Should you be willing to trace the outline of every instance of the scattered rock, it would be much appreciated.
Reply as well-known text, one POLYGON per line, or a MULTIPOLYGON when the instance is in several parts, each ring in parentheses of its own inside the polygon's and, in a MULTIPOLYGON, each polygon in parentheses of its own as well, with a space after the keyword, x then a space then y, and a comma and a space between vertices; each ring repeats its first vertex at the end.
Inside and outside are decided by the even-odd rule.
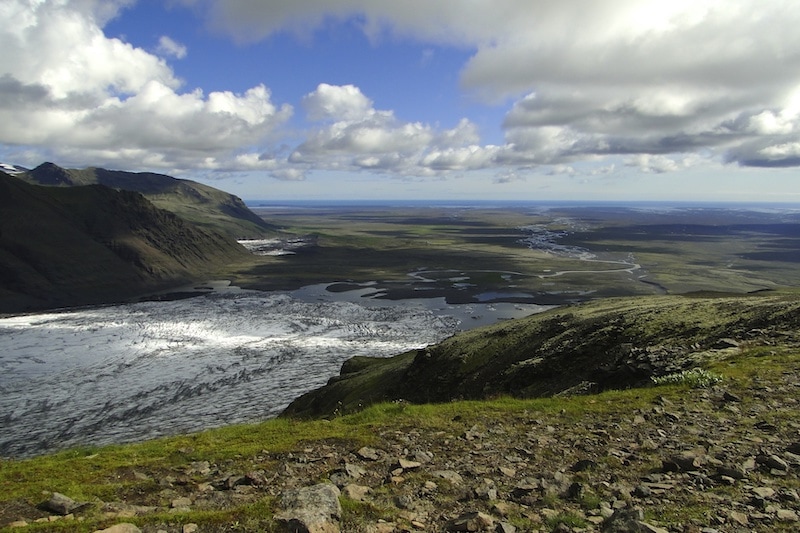
POLYGON ((67 515, 86 507, 91 504, 87 503, 79 503, 68 497, 55 491, 48 500, 39 505, 41 509, 60 515, 67 515))
POLYGON ((136 525, 129 523, 121 523, 102 530, 98 530, 94 533, 141 533, 141 531, 136 525))
POLYGON ((597 462, 589 459, 582 459, 571 466, 571 471, 576 472, 581 472, 586 470, 593 469, 597 467, 597 462))
POLYGON ((734 339, 728 338, 722 338, 717 341, 713 346, 713 348, 718 349, 738 348, 740 345, 740 343, 734 339))
POLYGON ((772 498, 775 494, 775 490, 770 487, 756 487, 752 489, 752 492, 761 498, 768 499, 772 498))
POLYGON ((452 532, 470 532, 491 531, 494 526, 494 519, 490 516, 481 512, 470 512, 461 515, 453 520, 448 521, 445 525, 445 530, 452 532))
POLYGON ((353 484, 349 484, 344 486, 342 490, 342 494, 346 497, 353 500, 360 501, 365 501, 367 496, 372 490, 370 487, 353 484))
POLYGON ((516 533, 517 528, 511 524, 507 522, 499 522, 495 529, 495 533, 516 533))
POLYGON ((795 510, 789 509, 778 509, 776 513, 776 518, 781 521, 796 522, 800 521, 800 518, 795 510))
POLYGON ((699 456, 692 452, 685 452, 671 456, 669 459, 664 460, 662 464, 662 470, 665 472, 685 472, 696 471, 701 467, 702 462, 699 456))
POLYGON ((208 475, 211 471, 211 467, 209 461, 197 461, 191 463, 189 469, 187 469, 187 474, 191 474, 208 475))
POLYGON ((726 465, 720 465, 716 467, 717 475, 728 477, 734 480, 740 480, 745 478, 746 474, 744 469, 738 467, 726 465))
POLYGON ((728 517, 732 522, 741 526, 749 526, 749 520, 747 514, 737 511, 731 511, 728 516, 728 517))
POLYGON ((742 401, 741 397, 732 393, 729 391, 725 391, 723 394, 722 399, 723 401, 728 402, 741 403, 742 401))
POLYGON ((356 453, 357 456, 364 460, 373 461, 377 461, 381 458, 380 452, 376 449, 368 447, 361 447, 356 453))
POLYGON ((171 508, 184 510, 190 508, 192 504, 191 498, 187 497, 181 497, 171 500, 171 508))
POLYGON ((516 476, 516 474, 517 470, 514 468, 502 466, 498 468, 499 472, 505 476, 505 477, 512 478, 516 476))
POLYGON ((438 470, 432 472, 432 475, 450 482, 454 484, 461 484, 463 480, 462 476, 456 472, 451 470, 438 470))
POLYGON ((631 508, 625 507, 615 511, 612 516, 604 521, 602 527, 602 531, 606 533, 669 533, 668 530, 652 525, 644 521, 644 514, 642 508, 631 508))
POLYGON ((396 462, 396 468, 402 469, 403 471, 412 470, 416 469, 422 466, 421 462, 409 460, 401 458, 396 462))
POLYGON ((773 469, 781 471, 787 471, 789 468, 787 462, 778 456, 773 454, 768 455, 759 455, 756 459, 757 463, 762 465, 769 469, 773 469))
POLYGON ((279 521, 285 523, 291 531, 299 533, 338 533, 342 510, 339 500, 340 490, 330 482, 284 492, 281 498, 280 505, 281 510, 273 517, 279 521))

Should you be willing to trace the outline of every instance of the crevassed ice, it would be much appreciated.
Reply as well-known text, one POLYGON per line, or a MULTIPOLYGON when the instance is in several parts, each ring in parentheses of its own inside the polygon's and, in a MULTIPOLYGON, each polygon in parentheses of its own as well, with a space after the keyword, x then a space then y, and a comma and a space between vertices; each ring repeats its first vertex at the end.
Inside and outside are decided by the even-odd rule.
POLYGON ((437 342, 456 331, 458 321, 414 305, 364 306, 349 302, 304 302, 283 294, 238 291, 169 302, 150 302, 0 319, 0 421, 4 430, 0 436, 0 456, 26 456, 82 444, 96 445, 130 441, 273 417, 298 395, 320 386, 339 371, 343 361, 355 355, 388 356, 437 342))

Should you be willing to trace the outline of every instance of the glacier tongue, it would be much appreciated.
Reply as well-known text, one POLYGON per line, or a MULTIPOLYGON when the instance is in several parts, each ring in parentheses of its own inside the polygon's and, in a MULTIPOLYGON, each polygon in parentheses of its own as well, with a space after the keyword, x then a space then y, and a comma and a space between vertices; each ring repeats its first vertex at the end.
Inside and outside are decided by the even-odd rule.
POLYGON ((99 445, 131 441, 274 417, 298 395, 320 386, 338 372, 343 361, 355 355, 389 356, 433 343, 457 331, 459 320, 444 314, 437 314, 413 302, 362 305, 344 301, 303 301, 285 293, 231 291, 171 302, 149 302, 4 318, 0 322, 0 420, 4 429, 0 437, 0 456, 28 456, 78 445, 99 445))

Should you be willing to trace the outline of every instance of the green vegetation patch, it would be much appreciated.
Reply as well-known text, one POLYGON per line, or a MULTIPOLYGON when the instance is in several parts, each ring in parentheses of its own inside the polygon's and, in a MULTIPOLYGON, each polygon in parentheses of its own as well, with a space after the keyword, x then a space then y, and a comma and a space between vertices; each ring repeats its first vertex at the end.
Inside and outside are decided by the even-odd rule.
POLYGON ((679 372, 651 378, 654 384, 659 385, 685 385, 694 388, 706 388, 720 383, 723 379, 722 375, 699 368, 687 370, 679 372))

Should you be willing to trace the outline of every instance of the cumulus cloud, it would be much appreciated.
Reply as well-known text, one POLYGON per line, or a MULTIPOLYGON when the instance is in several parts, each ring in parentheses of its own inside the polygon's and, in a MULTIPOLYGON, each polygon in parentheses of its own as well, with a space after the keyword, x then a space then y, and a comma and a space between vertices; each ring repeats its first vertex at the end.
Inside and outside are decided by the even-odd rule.
POLYGON ((322 84, 302 99, 309 120, 319 123, 289 157, 291 164, 335 170, 370 170, 379 172, 420 176, 434 175, 443 171, 475 169, 487 167, 495 149, 476 145, 479 139, 476 126, 468 120, 461 120, 455 128, 439 131, 430 125, 419 122, 404 122, 396 118, 392 111, 374 109, 372 101, 363 94, 360 89, 352 85, 340 86, 322 84))
POLYGON ((398 37, 424 43, 423 64, 442 44, 471 52, 460 73, 460 89, 489 106, 500 102, 509 107, 502 125, 504 139, 493 146, 483 143, 476 124, 465 118, 449 129, 421 117, 399 118, 392 109, 383 109, 356 85, 323 83, 299 100, 307 120, 302 133, 282 155, 267 155, 269 141, 293 114, 292 106, 273 103, 270 89, 263 84, 238 92, 185 88, 168 61, 185 57, 188 48, 165 34, 152 53, 102 33, 106 23, 123 12, 134 0, 7 0, 0 4, 0 20, 13 21, 0 29, 0 144, 49 147, 64 159, 127 168, 193 169, 263 171, 280 180, 302 180, 314 169, 364 171, 402 176, 435 176, 491 168, 503 183, 543 165, 543 173, 573 175, 578 161, 603 170, 626 167, 654 173, 675 172, 711 159, 738 165, 762 167, 800 166, 800 9, 785 1, 649 0, 531 2, 527 0, 477 0, 458 7, 444 0, 275 0, 268 2, 229 0, 176 0, 205 15, 210 26, 238 41, 256 41, 286 30, 313 39, 315 29, 341 22, 357 26, 376 43, 398 37))
MULTIPOLYGON (((175 170, 197 168, 235 168, 241 147, 257 144, 292 114, 291 106, 275 106, 267 88, 261 84, 240 94, 222 91, 204 94, 202 90, 182 90, 180 81, 164 60, 120 40, 106 37, 100 25, 116 15, 128 2, 45 0, 38 2, 7 0, 0 8, 0 20, 14 20, 0 29, 0 112, 0 142, 9 145, 39 145, 55 151, 60 160, 135 169, 156 168, 175 170)), ((173 56, 185 55, 185 48, 164 36, 159 47, 173 56)))
POLYGON ((373 102, 363 95, 359 88, 352 85, 337 86, 321 83, 314 92, 310 93, 304 97, 302 103, 306 110, 309 119, 315 121, 333 120, 338 121, 354 121, 367 118, 370 114, 374 113, 373 102))
POLYGON ((744 165, 794 165, 793 145, 800 141, 797 106, 800 77, 800 8, 780 0, 721 2, 714 0, 652 0, 531 2, 527 0, 476 1, 452 10, 451 2, 423 0, 313 0, 301 3, 284 0, 266 3, 210 0, 209 18, 217 28, 245 39, 259 39, 286 28, 308 33, 328 22, 357 16, 366 34, 376 40, 385 35, 400 35, 435 44, 445 44, 475 50, 461 73, 461 87, 490 103, 514 98, 516 102, 505 121, 508 144, 496 158, 504 164, 558 164, 599 156, 641 154, 666 156, 694 150, 744 165))

